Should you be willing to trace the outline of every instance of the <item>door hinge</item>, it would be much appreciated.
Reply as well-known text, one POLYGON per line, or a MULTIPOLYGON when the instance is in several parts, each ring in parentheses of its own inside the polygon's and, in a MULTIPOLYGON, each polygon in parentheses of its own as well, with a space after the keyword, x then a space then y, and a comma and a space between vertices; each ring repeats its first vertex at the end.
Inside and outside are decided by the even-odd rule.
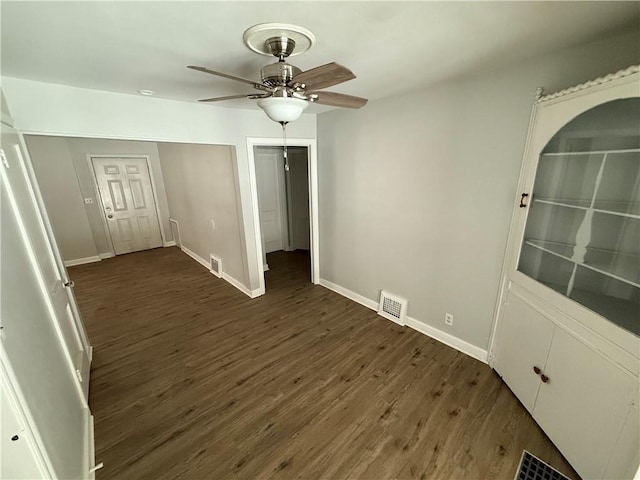
POLYGON ((83 380, 81 372, 79 369, 76 369, 76 375, 80 383, 82 383, 83 380))
POLYGON ((68 288, 72 288, 75 287, 75 282, 70 280, 64 283, 64 286, 68 288))

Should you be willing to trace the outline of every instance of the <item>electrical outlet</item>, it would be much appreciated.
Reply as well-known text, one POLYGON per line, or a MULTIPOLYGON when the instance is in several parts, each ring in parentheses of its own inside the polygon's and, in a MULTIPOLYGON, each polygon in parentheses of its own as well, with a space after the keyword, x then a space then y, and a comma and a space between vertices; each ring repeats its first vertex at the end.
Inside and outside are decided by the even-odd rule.
POLYGON ((445 316, 445 324, 452 326, 453 324, 453 315, 449 313, 446 313, 445 316))
POLYGON ((84 198, 84 203, 87 204, 93 204, 94 202, 93 203, 93 198, 84 198))

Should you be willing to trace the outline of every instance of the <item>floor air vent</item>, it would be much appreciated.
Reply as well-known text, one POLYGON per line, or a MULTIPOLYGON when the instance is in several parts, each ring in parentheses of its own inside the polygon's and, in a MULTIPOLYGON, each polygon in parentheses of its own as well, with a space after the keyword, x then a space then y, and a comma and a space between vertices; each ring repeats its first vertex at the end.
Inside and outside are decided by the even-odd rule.
POLYGON ((384 291, 382 291, 378 310, 378 314, 401 325, 405 325, 406 323, 407 300, 384 291))
POLYGON ((522 456, 519 467, 514 480, 570 480, 570 479, 544 462, 525 450, 522 456))
POLYGON ((210 272, 212 273, 219 278, 221 277, 222 273, 222 269, 221 260, 218 258, 212 255, 210 255, 210 272))

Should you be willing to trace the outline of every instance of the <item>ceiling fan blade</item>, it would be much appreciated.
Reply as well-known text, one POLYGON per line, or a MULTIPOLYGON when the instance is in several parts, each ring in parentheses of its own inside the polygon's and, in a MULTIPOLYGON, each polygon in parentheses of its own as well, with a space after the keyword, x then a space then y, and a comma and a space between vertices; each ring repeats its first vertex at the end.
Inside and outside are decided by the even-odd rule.
POLYGON ((290 83, 304 84, 307 90, 318 90, 339 84, 357 78, 349 69, 333 62, 305 71, 295 76, 290 83))
POLYGON ((198 102, 214 102, 235 99, 239 99, 243 98, 250 99, 265 98, 271 95, 267 94, 263 95, 259 94, 238 94, 240 95, 235 95, 202 99, 198 100, 198 102))
POLYGON ((196 66, 188 66, 188 68, 221 77, 245 83, 250 85, 258 89, 270 89, 267 86, 262 84, 262 83, 240 77, 216 71, 204 67, 196 66))
POLYGON ((314 103, 324 105, 356 109, 364 106, 368 101, 367 99, 355 96, 332 92, 320 91, 316 92, 307 92, 306 96, 316 96, 314 103))

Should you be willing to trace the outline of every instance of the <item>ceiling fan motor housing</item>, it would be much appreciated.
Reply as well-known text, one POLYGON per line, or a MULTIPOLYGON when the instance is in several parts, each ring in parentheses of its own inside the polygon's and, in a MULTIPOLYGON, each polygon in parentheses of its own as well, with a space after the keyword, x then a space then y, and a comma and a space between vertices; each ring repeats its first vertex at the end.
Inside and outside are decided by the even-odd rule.
POLYGON ((294 77, 302 72, 299 68, 284 62, 277 62, 265 66, 260 70, 261 78, 263 83, 272 87, 285 85, 294 78, 294 77))

